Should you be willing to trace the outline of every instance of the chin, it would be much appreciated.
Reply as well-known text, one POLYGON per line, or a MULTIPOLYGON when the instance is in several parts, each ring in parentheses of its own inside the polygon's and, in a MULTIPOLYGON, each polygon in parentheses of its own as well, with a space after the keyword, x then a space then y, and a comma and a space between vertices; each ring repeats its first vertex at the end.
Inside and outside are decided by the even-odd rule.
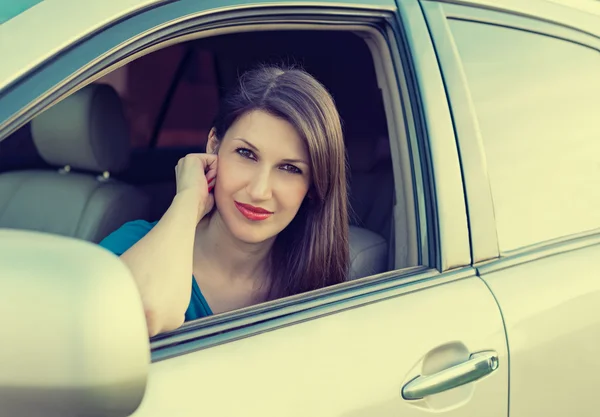
POLYGON ((251 244, 259 244, 274 239, 282 229, 281 224, 283 219, 278 218, 277 214, 265 220, 257 221, 251 221, 243 217, 235 208, 232 210, 219 210, 220 216, 222 221, 233 237, 244 243, 251 244))
POLYGON ((243 225, 237 224, 229 229, 234 237, 242 242, 250 244, 256 244, 264 242, 273 238, 277 235, 273 233, 270 233, 262 228, 258 225, 243 225))
POLYGON ((253 244, 261 243, 273 238, 277 235, 277 231, 273 230, 273 225, 268 223, 270 219, 256 222, 252 222, 240 217, 238 214, 233 212, 222 217, 226 226, 235 238, 244 243, 253 244))

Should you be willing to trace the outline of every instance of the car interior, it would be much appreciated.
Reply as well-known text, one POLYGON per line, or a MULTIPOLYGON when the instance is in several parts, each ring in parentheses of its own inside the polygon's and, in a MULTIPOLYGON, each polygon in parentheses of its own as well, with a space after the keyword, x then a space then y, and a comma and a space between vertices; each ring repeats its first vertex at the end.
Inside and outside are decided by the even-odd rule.
POLYGON ((162 48, 132 61, 79 90, 40 114, 0 143, 0 227, 36 230, 65 235, 97 242, 126 222, 135 219, 158 220, 168 207, 175 194, 174 167, 179 159, 190 152, 203 152, 220 96, 235 84, 238 74, 261 63, 290 64, 306 69, 326 86, 334 98, 342 119, 349 166, 351 269, 350 280, 415 265, 398 265, 394 263, 394 208, 398 186, 394 184, 393 164, 384 105, 371 53, 363 39, 351 32, 333 31, 290 31, 236 33, 189 41, 162 48))

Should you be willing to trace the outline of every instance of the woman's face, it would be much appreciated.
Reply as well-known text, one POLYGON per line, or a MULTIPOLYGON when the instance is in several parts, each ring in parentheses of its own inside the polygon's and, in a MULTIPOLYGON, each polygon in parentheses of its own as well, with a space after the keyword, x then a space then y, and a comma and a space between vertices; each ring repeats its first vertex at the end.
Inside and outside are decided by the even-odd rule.
MULTIPOLYGON (((214 194, 217 208, 220 216, 231 233, 238 239, 247 243, 255 243, 262 242, 274 237, 286 227, 294 218, 307 194, 311 181, 309 158, 305 143, 291 124, 264 111, 257 110, 247 113, 239 118, 227 131, 221 141, 218 152, 217 177, 214 194)), ((208 146, 209 153, 215 149, 216 142, 211 134, 208 146)))

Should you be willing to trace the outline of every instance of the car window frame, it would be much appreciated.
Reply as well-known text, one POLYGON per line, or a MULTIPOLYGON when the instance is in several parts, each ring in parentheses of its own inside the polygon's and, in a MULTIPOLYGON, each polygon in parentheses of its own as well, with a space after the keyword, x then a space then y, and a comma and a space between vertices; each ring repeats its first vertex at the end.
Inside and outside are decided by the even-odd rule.
POLYGON ((507 251, 501 251, 499 244, 490 184, 488 176, 485 151, 474 106, 471 100, 467 79, 448 22, 451 19, 498 26, 563 40, 600 51, 600 32, 597 36, 560 21, 523 14, 509 10, 496 10, 475 5, 461 5, 438 1, 425 1, 422 5, 426 16, 451 102, 451 108, 457 135, 457 144, 459 148, 469 217, 474 265, 484 265, 496 259, 531 254, 553 248, 562 242, 567 245, 574 240, 599 233, 600 229, 586 232, 572 234, 507 251))
MULTIPOLYGON (((408 0, 399 7, 405 23, 410 22, 410 28, 399 29, 396 11, 375 6, 371 8, 327 5, 319 9, 319 16, 326 16, 328 22, 347 19, 355 25, 361 21, 367 24, 385 21, 387 26, 380 29, 394 46, 389 45, 394 69, 392 77, 403 79, 401 88, 392 93, 406 112, 399 124, 418 125, 405 134, 411 139, 411 150, 425 164, 421 167, 414 161, 410 169, 415 183, 416 171, 430 181, 430 190, 420 189, 417 201, 429 200, 427 208, 419 207, 416 213, 423 213, 416 223, 427 226, 426 230, 421 229, 420 240, 433 256, 421 260, 425 265, 397 270, 319 290, 188 323, 176 331, 161 335, 152 340, 153 361, 209 346, 209 340, 219 340, 219 343, 297 322, 393 297, 406 292, 464 278, 473 274, 470 262, 467 224, 457 155, 447 152, 455 147, 448 107, 437 99, 443 90, 439 71, 427 71, 415 86, 415 77, 410 73, 415 68, 430 67, 435 56, 418 0, 408 0), (409 53, 400 54, 398 49, 407 47, 414 51, 427 51, 426 56, 411 62, 409 53), (416 30, 409 45, 405 44, 402 30, 416 30), (422 108, 420 94, 427 96, 427 104, 422 108), (448 123, 431 123, 436 117, 445 119, 448 123), (429 120, 421 121, 423 108, 429 120), (430 153, 434 154, 434 161, 428 162, 430 153), (436 138, 430 143, 426 135, 436 138), (440 189, 445 191, 439 199, 440 189)), ((132 24, 128 21, 120 22, 131 31, 123 32, 118 24, 87 39, 36 70, 32 75, 11 87, 8 93, 21 98, 11 105, 16 117, 5 117, 0 133, 26 122, 38 112, 84 85, 112 64, 125 61, 127 57, 159 40, 167 29, 172 30, 176 23, 161 27, 162 32, 148 33, 142 28, 150 21, 143 16, 167 6, 162 6, 129 18, 141 25, 138 34, 145 33, 145 38, 132 34, 132 24), (116 35, 133 41, 124 46, 116 35)), ((208 13, 198 12, 199 25, 210 28, 214 24, 216 17, 231 18, 238 12, 215 10, 208 13)), ((245 7, 239 16, 260 12, 263 17, 273 10, 278 12, 295 10, 290 6, 261 6, 245 7)), ((160 22, 168 22, 173 17, 159 12, 160 22)), ((297 7, 304 15, 317 7, 297 7)), ((2 95, 0 100, 7 103, 9 95, 2 95)), ((180 13, 187 19, 192 19, 188 14, 180 13)))

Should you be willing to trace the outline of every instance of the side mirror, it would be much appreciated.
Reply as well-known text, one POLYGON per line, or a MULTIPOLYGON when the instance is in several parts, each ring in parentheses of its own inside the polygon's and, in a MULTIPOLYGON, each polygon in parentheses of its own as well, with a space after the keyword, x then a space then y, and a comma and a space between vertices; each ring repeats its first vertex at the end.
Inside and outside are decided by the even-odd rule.
POLYGON ((0 414, 10 416, 106 416, 123 417, 132 414, 139 406, 145 393, 150 357, 149 341, 142 304, 136 285, 129 270, 116 256, 96 245, 76 239, 35 232, 0 229, 0 414))

